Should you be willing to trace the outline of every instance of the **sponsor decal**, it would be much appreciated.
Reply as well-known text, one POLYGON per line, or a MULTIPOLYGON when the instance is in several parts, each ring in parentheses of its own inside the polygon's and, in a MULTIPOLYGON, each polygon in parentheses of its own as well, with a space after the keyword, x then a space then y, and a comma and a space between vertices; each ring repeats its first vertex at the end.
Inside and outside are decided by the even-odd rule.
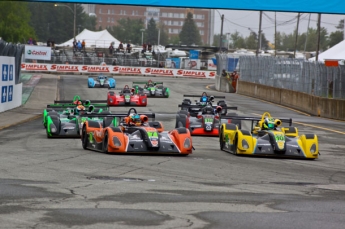
POLYGON ((47 51, 40 51, 32 50, 28 50, 27 53, 29 55, 47 55, 47 51))
POLYGON ((173 75, 173 70, 171 69, 172 70, 166 69, 161 69, 149 68, 145 68, 145 73, 148 73, 162 75, 173 76, 174 74, 173 75))
POLYGON ((188 76, 206 77, 206 73, 204 72, 199 71, 185 70, 180 69, 178 70, 177 71, 177 75, 188 76))
POLYGON ((82 71, 92 72, 96 72, 96 73, 100 72, 104 72, 106 73, 110 72, 109 69, 109 67, 105 66, 82 66, 82 71))
POLYGON ((50 67, 51 70, 62 71, 75 72, 79 72, 78 66, 62 65, 51 65, 51 69, 50 67))
POLYGON ((209 75, 209 77, 215 77, 216 73, 217 72, 210 72, 209 75))
MULTIPOLYGON (((24 68, 29 71, 32 70, 47 71, 48 71, 48 69, 47 65, 43 64, 25 64, 24 68)), ((23 66, 22 67, 23 69, 23 66)))
POLYGON ((113 69, 114 72, 117 72, 125 74, 141 74, 141 68, 129 67, 123 67, 115 66, 113 69))

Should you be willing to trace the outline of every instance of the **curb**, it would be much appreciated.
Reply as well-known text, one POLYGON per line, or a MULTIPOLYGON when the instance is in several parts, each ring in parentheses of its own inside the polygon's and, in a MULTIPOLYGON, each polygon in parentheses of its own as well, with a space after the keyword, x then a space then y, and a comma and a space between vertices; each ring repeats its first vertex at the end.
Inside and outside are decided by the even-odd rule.
POLYGON ((42 114, 38 114, 40 115, 36 115, 33 117, 28 118, 20 121, 16 123, 11 124, 0 127, 0 130, 3 130, 8 128, 11 127, 21 124, 31 121, 35 120, 42 117, 42 114))

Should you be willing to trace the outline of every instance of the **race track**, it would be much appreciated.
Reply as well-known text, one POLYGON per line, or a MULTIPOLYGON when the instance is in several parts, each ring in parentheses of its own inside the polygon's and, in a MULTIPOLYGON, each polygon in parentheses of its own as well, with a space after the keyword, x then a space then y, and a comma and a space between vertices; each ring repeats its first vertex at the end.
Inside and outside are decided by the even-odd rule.
MULTIPOLYGON (((314 133, 318 135, 321 156, 316 160, 300 160, 241 157, 220 151, 218 138, 206 137, 193 137, 194 153, 186 157, 134 155, 110 155, 82 149, 80 139, 47 139, 41 119, 5 129, 0 131, 1 156, 0 165, 0 228, 84 228, 158 228, 255 228, 259 229, 276 228, 315 228, 342 229, 345 224, 345 144, 345 126, 344 122, 312 117, 296 111, 237 94, 227 94, 210 90, 207 86, 213 84, 212 80, 155 77, 150 79, 162 82, 171 89, 171 98, 148 99, 148 107, 137 108, 138 111, 152 111, 157 113, 156 119, 163 122, 166 130, 172 129, 175 125, 175 114, 184 94, 200 94, 204 91, 214 95, 225 95, 228 105, 238 107, 238 113, 256 117, 266 111, 270 112, 272 116, 282 118, 292 118, 301 133, 314 133)), ((60 76, 59 83, 59 99, 72 99, 75 93, 86 99, 106 99, 107 89, 88 89, 86 76, 72 75, 60 76)), ((116 76, 118 90, 135 80, 149 80, 149 77, 116 76)), ((119 108, 111 107, 112 111, 127 112, 128 108, 119 108)))

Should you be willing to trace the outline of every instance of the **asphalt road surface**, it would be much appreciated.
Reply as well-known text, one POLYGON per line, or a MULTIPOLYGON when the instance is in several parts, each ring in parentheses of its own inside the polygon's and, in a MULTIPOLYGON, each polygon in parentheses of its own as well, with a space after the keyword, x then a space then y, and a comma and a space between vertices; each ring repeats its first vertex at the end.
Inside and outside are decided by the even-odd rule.
MULTIPOLYGON (((345 161, 344 122, 308 116, 299 112, 262 101, 240 95, 217 92, 207 89, 207 85, 213 84, 211 80, 176 78, 156 78, 151 79, 162 82, 171 89, 171 97, 167 99, 149 99, 147 108, 138 108, 139 111, 153 111, 157 113, 157 120, 163 121, 166 131, 174 127, 177 104, 181 103, 184 94, 200 94, 204 91, 214 95, 225 95, 229 106, 238 106, 238 113, 253 116, 258 116, 267 110, 276 118, 292 118, 301 133, 315 133, 319 136, 320 156, 318 160, 300 160, 241 157, 220 151, 217 137, 193 137, 194 153, 186 157, 170 156, 124 155, 110 155, 82 149, 80 139, 47 139, 41 119, 5 129, 0 131, 0 228, 104 228, 242 228, 255 228, 259 229, 282 228, 345 229, 345 161)), ((88 89, 86 76, 60 76, 59 84, 59 99, 72 99, 76 93, 86 99, 106 99, 107 89, 88 89)), ((118 90, 134 80, 147 80, 151 78, 122 76, 116 77, 118 90)), ((123 107, 111 109, 116 112, 129 111, 123 107)))

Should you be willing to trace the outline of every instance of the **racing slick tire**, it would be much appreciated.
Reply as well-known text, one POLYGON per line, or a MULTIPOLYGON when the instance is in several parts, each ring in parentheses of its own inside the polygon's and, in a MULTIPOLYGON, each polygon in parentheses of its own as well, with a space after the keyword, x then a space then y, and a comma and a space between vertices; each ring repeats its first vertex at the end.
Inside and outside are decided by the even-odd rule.
POLYGON ((108 153, 108 132, 106 131, 104 135, 103 141, 102 144, 102 152, 104 153, 108 153))
POLYGON ((167 98, 169 97, 169 91, 167 91, 167 88, 163 88, 162 91, 163 96, 167 98))
POLYGON ((183 99, 182 104, 189 105, 192 103, 190 99, 183 99))
POLYGON ((82 133, 81 139, 82 141, 82 145, 83 149, 85 149, 86 151, 87 147, 87 143, 88 139, 86 130, 86 126, 84 125, 83 124, 82 133))
POLYGON ((162 126, 160 122, 155 121, 151 121, 147 123, 149 124, 148 125, 151 127, 153 127, 157 129, 160 128, 162 128, 162 126))
POLYGON ((221 113, 222 115, 226 115, 227 113, 227 109, 223 107, 226 107, 227 105, 225 101, 223 100, 220 101, 218 101, 217 105, 222 107, 221 113))
POLYGON ((186 127, 187 119, 187 115, 183 114, 177 114, 176 117, 176 121, 175 128, 184 127, 186 127))
POLYGON ((220 148, 220 150, 224 151, 225 142, 224 142, 223 138, 224 138, 223 134, 223 130, 222 128, 221 133, 219 136, 220 148))

